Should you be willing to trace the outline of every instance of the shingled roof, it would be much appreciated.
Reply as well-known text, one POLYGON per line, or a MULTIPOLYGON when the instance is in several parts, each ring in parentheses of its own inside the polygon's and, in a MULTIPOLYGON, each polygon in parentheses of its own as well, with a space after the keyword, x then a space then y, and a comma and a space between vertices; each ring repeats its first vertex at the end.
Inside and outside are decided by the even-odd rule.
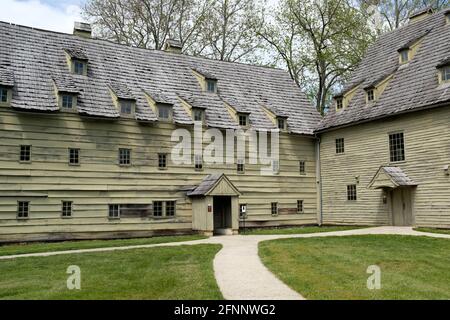
POLYGON ((450 55, 450 26, 446 24, 445 11, 441 11, 422 20, 411 23, 392 32, 381 36, 369 50, 345 87, 344 92, 359 85, 357 91, 347 107, 339 112, 332 108, 320 123, 316 131, 320 132, 340 127, 382 118, 397 114, 450 103, 450 85, 446 84, 439 85, 435 68, 450 55), (375 102, 367 105, 364 89, 388 77, 389 75, 393 76, 383 93, 375 102), (410 44, 418 39, 418 35, 423 39, 413 59, 405 65, 399 66, 399 56, 398 49, 405 44, 410 44))
POLYGON ((110 93, 111 89, 121 96, 136 99, 136 119, 140 121, 158 121, 147 100, 146 94, 161 95, 157 98, 174 105, 174 122, 182 124, 194 124, 177 95, 191 96, 198 107, 206 108, 206 122, 208 126, 219 128, 233 128, 238 127, 225 105, 225 101, 234 101, 237 109, 244 107, 250 112, 251 125, 256 129, 276 129, 276 125, 269 119, 262 107, 268 105, 289 116, 288 128, 291 133, 311 135, 321 117, 286 72, 281 70, 235 63, 217 61, 162 51, 134 48, 96 39, 87 39, 71 35, 41 30, 0 22, 0 31, 2 38, 0 45, 0 68, 5 68, 9 73, 0 73, 0 79, 10 79, 13 74, 14 86, 11 106, 16 109, 47 112, 59 110, 54 91, 55 86, 62 91, 78 93, 77 109, 81 115, 111 118, 116 118, 120 116, 115 108, 110 93), (207 76, 216 78, 218 82, 218 94, 203 92, 192 70, 201 70, 207 76), (66 58, 68 53, 73 58, 88 60, 88 76, 69 74, 66 58))

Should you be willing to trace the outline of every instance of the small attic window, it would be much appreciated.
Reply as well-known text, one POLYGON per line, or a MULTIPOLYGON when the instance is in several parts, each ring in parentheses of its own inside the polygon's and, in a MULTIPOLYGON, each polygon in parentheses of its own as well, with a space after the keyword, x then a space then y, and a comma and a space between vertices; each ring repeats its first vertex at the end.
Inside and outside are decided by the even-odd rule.
POLYGON ((73 73, 77 75, 86 75, 87 73, 87 63, 84 61, 73 59, 72 66, 73 64, 73 73))
POLYGON ((336 109, 339 110, 343 109, 343 99, 342 97, 338 97, 337 99, 336 97, 336 109))
POLYGON ((134 101, 121 99, 120 101, 119 99, 120 107, 120 111, 121 115, 128 116, 130 116, 134 114, 134 109, 135 105, 134 101))
POLYGON ((283 131, 286 130, 286 119, 284 118, 277 118, 277 121, 278 129, 283 130, 283 131))
POLYGON ((367 96, 367 101, 369 102, 373 102, 375 99, 375 92, 373 88, 369 89, 366 90, 367 96))
POLYGON ((193 116, 193 120, 196 122, 203 122, 204 120, 204 110, 202 109, 197 108, 193 108, 192 112, 193 116))
POLYGON ((171 112, 172 114, 172 108, 168 106, 160 105, 158 107, 158 117, 160 121, 170 121, 172 117, 171 112))
POLYGON ((216 93, 217 91, 217 81, 215 80, 206 80, 207 87, 207 91, 211 93, 216 93))
POLYGON ((248 116, 249 115, 243 114, 238 114, 239 125, 242 127, 247 127, 249 125, 248 116))
POLYGON ((450 82, 450 65, 448 66, 444 66, 441 71, 441 81, 444 82, 450 82))
POLYGON ((400 62, 403 63, 407 63, 409 60, 409 49, 404 49, 399 52, 400 56, 400 62))
POLYGON ((59 107, 65 110, 72 110, 76 109, 77 101, 77 96, 73 94, 65 93, 60 93, 59 98, 59 107))
POLYGON ((0 103, 8 103, 9 99, 8 94, 8 89, 5 87, 0 87, 0 103))

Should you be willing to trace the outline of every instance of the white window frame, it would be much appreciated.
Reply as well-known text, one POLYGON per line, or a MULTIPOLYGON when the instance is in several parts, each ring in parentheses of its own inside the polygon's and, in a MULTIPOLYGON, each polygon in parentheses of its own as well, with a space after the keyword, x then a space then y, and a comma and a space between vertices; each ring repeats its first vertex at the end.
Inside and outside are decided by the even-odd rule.
POLYGON ((31 202, 27 200, 19 200, 21 201, 17 201, 17 217, 16 215, 17 220, 27 220, 30 218, 30 214, 31 210, 30 211, 31 203, 31 202), (26 204, 27 211, 26 212, 26 216, 23 215, 23 210, 20 210, 24 207, 21 207, 21 204, 26 204))
POLYGON ((69 201, 63 200, 61 203, 62 207, 61 208, 61 217, 64 218, 72 218, 73 216, 73 201, 69 201), (70 208, 69 211, 70 211, 70 215, 66 215, 67 211, 65 211, 69 208, 70 208), (69 204, 69 207, 66 206, 66 204, 69 204))

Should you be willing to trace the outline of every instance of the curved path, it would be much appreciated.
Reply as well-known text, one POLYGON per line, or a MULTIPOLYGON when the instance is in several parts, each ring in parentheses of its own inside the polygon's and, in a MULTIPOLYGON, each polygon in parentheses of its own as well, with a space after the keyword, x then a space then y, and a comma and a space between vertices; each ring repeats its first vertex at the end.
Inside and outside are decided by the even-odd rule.
POLYGON ((304 299, 300 294, 290 288, 282 282, 264 266, 258 255, 258 245, 260 241, 290 238, 302 238, 359 235, 398 235, 425 236, 450 239, 450 235, 444 234, 417 232, 410 227, 377 227, 371 228, 319 233, 288 235, 268 235, 230 236, 214 237, 207 239, 182 242, 176 242, 158 244, 105 248, 62 251, 6 256, 0 256, 0 260, 14 259, 24 257, 40 257, 69 254, 76 254, 98 252, 105 252, 146 248, 206 244, 221 244, 223 247, 216 256, 214 260, 214 266, 215 276, 219 287, 225 299, 234 300, 283 300, 304 299))

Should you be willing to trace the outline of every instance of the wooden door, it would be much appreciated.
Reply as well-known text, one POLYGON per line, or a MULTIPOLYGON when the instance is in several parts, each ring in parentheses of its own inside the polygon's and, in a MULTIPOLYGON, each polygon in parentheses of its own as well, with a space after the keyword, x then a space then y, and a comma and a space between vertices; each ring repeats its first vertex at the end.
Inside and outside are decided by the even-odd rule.
POLYGON ((411 226, 413 221, 412 216, 412 209, 411 188, 398 188, 393 190, 391 195, 392 203, 392 222, 394 226, 411 226))

